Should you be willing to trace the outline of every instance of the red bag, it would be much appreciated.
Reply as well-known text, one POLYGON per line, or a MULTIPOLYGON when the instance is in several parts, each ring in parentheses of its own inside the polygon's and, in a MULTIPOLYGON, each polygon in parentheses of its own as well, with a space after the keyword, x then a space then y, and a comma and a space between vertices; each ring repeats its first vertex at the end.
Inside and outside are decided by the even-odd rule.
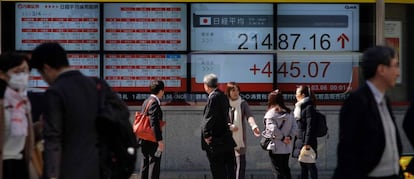
MULTIPOLYGON (((148 141, 157 142, 155 136, 155 135, 150 124, 150 120, 148 114, 147 116, 148 109, 150 105, 154 100, 152 100, 148 102, 145 109, 143 113, 139 112, 136 112, 133 126, 134 132, 136 136, 137 137, 148 141)), ((165 121, 160 120, 160 125, 161 129, 165 124, 165 121)))

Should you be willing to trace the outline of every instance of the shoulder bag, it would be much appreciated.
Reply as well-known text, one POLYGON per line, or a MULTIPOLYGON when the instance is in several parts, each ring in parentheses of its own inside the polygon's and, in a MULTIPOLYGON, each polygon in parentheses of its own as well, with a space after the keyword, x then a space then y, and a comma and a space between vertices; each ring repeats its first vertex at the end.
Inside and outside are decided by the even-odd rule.
MULTIPOLYGON (((148 109, 150 105, 154 102, 154 99, 151 99, 147 104, 142 114, 141 112, 136 112, 133 126, 134 132, 136 136, 137 137, 141 139, 153 142, 157 142, 155 136, 155 135, 150 124, 150 120, 148 114, 148 109)), ((164 121, 160 121, 160 127, 162 127, 166 124, 165 123, 164 121)))

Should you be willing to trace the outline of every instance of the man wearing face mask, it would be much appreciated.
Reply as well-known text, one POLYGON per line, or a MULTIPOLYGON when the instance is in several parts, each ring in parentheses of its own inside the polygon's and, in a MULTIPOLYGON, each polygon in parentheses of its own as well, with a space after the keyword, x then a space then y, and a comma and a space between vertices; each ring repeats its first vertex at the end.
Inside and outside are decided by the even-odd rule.
POLYGON ((34 148, 34 139, 31 116, 31 106, 27 96, 26 89, 28 85, 29 75, 29 67, 26 56, 14 53, 5 53, 0 55, 0 155, 0 176, 4 179, 10 179, 14 178, 29 179, 29 161, 34 148))

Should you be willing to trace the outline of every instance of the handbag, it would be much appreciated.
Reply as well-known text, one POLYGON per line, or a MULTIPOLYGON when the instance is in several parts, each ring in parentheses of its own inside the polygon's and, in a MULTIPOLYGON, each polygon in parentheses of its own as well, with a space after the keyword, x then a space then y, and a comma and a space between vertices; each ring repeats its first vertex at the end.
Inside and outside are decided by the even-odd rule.
POLYGON ((270 144, 271 140, 270 138, 262 137, 260 141, 260 145, 263 150, 267 150, 268 145, 270 144))
MULTIPOLYGON (((264 136, 262 132, 262 138, 260 140, 260 145, 263 150, 269 150, 268 147, 272 140, 271 138, 267 137, 264 136)), ((285 122, 285 120, 283 120, 281 125, 277 128, 280 130, 283 126, 285 122)), ((265 131, 264 129, 263 132, 265 131)))
MULTIPOLYGON (((153 142, 157 142, 155 136, 155 135, 150 124, 150 120, 148 114, 148 109, 150 105, 154 102, 153 98, 152 100, 148 102, 143 113, 139 112, 136 112, 133 127, 136 137, 141 139, 153 142)), ((160 127, 163 127, 165 124, 165 122, 161 120, 160 121, 160 127)))
POLYGON ((316 154, 312 147, 308 151, 305 146, 303 146, 300 152, 299 156, 298 161, 305 163, 315 163, 316 161, 316 154))

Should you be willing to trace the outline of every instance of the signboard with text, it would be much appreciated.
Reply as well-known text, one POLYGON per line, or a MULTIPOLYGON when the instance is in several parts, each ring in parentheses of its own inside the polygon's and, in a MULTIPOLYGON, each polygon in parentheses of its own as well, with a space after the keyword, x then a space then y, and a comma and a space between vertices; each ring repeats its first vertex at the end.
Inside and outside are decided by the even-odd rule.
POLYGON ((59 42, 66 50, 81 51, 90 51, 99 50, 100 29, 99 22, 99 3, 31 3, 23 2, 21 3, 16 3, 16 14, 15 18, 16 22, 15 37, 16 50, 32 50, 41 43, 51 41, 59 42))
POLYGON ((191 92, 204 92, 203 81, 204 76, 208 74, 213 73, 218 76, 219 83, 226 84, 227 82, 234 81, 238 83, 242 89, 243 92, 269 92, 273 90, 274 74, 274 54, 191 54, 191 92))
POLYGON ((277 4, 277 26, 276 49, 282 51, 359 51, 359 4, 277 4))
MULTIPOLYGON (((100 75, 100 70, 99 55, 97 54, 67 54, 67 55, 69 62, 71 68, 78 70, 84 74, 85 75, 91 77, 99 77, 100 75)), ((44 88, 48 87, 48 84, 42 79, 41 75, 37 71, 37 70, 32 69, 31 72, 29 80, 29 87, 32 88, 44 88)))
POLYGON ((185 92, 187 87, 186 83, 187 71, 187 56, 180 54, 106 54, 104 57, 104 79, 117 91, 126 91, 149 92, 150 80, 163 80, 165 84, 165 90, 170 91, 185 92))
POLYGON ((125 51, 133 51, 137 50, 150 51, 185 51, 187 48, 187 13, 186 4, 182 3, 109 3, 104 5, 104 50, 125 51))
POLYGON ((232 51, 241 50, 246 51, 269 50, 273 50, 273 4, 227 4, 197 3, 191 5, 191 50, 213 50, 224 51, 222 50, 232 51))
POLYGON ((297 85, 308 85, 316 93, 346 93, 358 86, 358 71, 360 54, 358 53, 332 54, 314 53, 298 55, 293 53, 291 54, 278 54, 277 59, 277 64, 276 68, 277 72, 278 88, 284 91, 289 91, 293 93, 296 89, 297 85))

